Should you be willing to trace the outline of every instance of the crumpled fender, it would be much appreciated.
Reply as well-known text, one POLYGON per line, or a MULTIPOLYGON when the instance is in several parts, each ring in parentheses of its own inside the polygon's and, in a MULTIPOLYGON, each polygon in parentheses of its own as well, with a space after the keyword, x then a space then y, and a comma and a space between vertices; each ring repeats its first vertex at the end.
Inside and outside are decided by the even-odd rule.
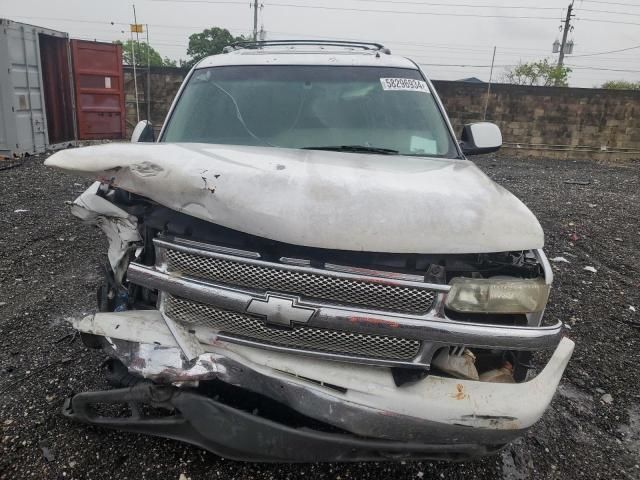
POLYGON ((104 232, 108 239, 108 258, 117 283, 120 284, 128 265, 130 251, 136 248, 136 244, 142 241, 141 237, 137 229, 137 220, 135 216, 130 215, 125 211, 97 194, 101 183, 96 181, 74 201, 71 210, 72 214, 88 224, 96 225, 104 232))

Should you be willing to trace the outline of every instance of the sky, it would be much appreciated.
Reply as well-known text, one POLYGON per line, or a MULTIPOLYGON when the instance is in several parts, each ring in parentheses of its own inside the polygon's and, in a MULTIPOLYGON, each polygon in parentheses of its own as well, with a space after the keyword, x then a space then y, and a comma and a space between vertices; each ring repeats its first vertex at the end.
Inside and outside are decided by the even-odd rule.
MULTIPOLYGON (((553 41, 562 38, 560 27, 570 0, 424 0, 262 0, 259 19, 269 39, 313 38, 369 41, 382 43, 394 53, 409 57, 421 65, 432 79, 455 80, 475 76, 485 81, 489 79, 494 45, 496 50, 493 80, 500 81, 509 65, 546 58, 556 63, 558 55, 552 53, 553 41)), ((567 36, 575 42, 573 54, 565 56, 565 63, 573 68, 569 81, 572 87, 595 87, 608 80, 640 81, 640 0, 574 0, 573 30, 567 36)), ((164 56, 174 59, 185 58, 189 35, 214 26, 227 28, 233 35, 250 34, 253 26, 253 13, 250 0, 135 0, 138 23, 148 24, 150 44, 164 56)), ((123 0, 0 0, 0 17, 68 32, 71 37, 103 41, 130 39, 129 24, 133 22, 132 2, 123 0)))

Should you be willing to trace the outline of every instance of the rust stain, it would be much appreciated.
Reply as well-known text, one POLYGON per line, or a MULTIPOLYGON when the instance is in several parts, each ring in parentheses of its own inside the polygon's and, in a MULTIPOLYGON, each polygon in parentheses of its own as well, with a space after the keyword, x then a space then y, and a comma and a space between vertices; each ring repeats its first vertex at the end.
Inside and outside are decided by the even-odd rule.
POLYGON ((376 318, 370 317, 354 316, 350 316, 349 319, 350 323, 369 325, 382 325, 395 328, 397 328, 401 325, 397 322, 384 320, 376 318))
POLYGON ((461 384, 457 384, 456 387, 456 393, 452 396, 457 400, 462 400, 466 398, 467 396, 464 392, 464 386, 461 384))

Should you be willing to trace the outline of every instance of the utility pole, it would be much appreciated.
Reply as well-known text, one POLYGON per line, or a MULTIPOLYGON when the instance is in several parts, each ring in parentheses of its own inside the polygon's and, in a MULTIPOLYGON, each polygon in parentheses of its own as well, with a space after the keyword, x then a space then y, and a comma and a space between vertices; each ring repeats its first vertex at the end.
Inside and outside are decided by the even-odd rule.
POLYGON ((136 13, 135 9, 135 5, 132 5, 133 9, 134 17, 134 24, 130 26, 131 35, 132 51, 133 74, 134 80, 135 99, 136 107, 136 119, 138 123, 140 121, 139 102, 137 80, 136 51, 136 46, 139 46, 139 43, 133 41, 133 36, 134 30, 136 33, 136 39, 139 40, 138 33, 138 28, 136 13))
POLYGON ((148 24, 145 25, 146 31, 147 55, 147 90, 146 94, 147 112, 147 120, 151 123, 151 81, 150 58, 150 52, 149 35, 149 31, 148 24))
MULTIPOLYGON (((135 31, 136 29, 136 41, 135 45, 132 45, 132 49, 134 52, 137 47, 138 53, 140 53, 139 42, 139 28, 137 22, 137 17, 136 13, 135 4, 132 4, 133 11, 134 17, 134 23, 136 26, 135 31)), ((134 75, 136 90, 136 99, 137 119, 138 123, 140 121, 138 100, 137 85, 136 71, 135 60, 134 61, 134 75)))
POLYGON ((492 77, 494 66, 496 51, 496 46, 494 46, 490 74, 489 80, 487 88, 487 92, 485 101, 483 117, 483 120, 486 120, 486 117, 489 100, 491 85, 492 81, 492 77))
POLYGON ((571 25, 570 26, 574 1, 572 0, 568 7, 564 25, 563 34, 562 40, 560 48, 558 62, 557 66, 562 68, 565 53, 565 49, 568 35, 571 25))
POLYGON ((253 41, 257 41, 258 37, 258 16, 259 0, 254 0, 253 7, 254 11, 253 34, 253 41))
POLYGON ((135 105, 136 105, 136 121, 139 122, 140 120, 139 106, 138 97, 137 74, 136 63, 135 49, 135 45, 133 39, 133 29, 130 33, 131 37, 132 51, 133 75, 134 79, 135 105))

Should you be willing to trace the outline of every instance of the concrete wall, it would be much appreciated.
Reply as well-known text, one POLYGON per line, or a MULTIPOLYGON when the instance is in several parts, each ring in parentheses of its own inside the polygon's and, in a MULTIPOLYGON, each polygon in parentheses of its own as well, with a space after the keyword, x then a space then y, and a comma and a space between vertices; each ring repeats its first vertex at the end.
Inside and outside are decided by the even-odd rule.
MULTIPOLYGON (((497 123, 502 129, 505 152, 557 158, 581 159, 588 158, 608 160, 631 159, 640 159, 640 91, 617 91, 594 89, 519 86, 514 85, 496 84, 491 87, 486 119, 497 123)), ((463 124, 482 120, 487 89, 487 85, 462 82, 434 81, 434 85, 445 105, 456 132, 460 132, 463 124)), ((180 68, 152 67, 150 105, 152 122, 158 131, 162 124, 171 103, 188 71, 180 68)), ((127 127, 129 136, 136 123, 135 95, 132 69, 125 66, 125 81, 127 116, 127 127)), ((147 119, 146 84, 146 69, 138 70, 138 92, 140 119, 147 119)))
MULTIPOLYGON (((506 150, 519 151, 526 154, 559 158, 640 159, 640 91, 622 91, 576 88, 536 87, 496 84, 491 87, 486 119, 498 124, 502 131, 506 150)), ((473 84, 461 82, 435 81, 434 85, 442 99, 456 131, 460 132, 462 124, 482 120, 487 89, 487 84, 473 84)))

